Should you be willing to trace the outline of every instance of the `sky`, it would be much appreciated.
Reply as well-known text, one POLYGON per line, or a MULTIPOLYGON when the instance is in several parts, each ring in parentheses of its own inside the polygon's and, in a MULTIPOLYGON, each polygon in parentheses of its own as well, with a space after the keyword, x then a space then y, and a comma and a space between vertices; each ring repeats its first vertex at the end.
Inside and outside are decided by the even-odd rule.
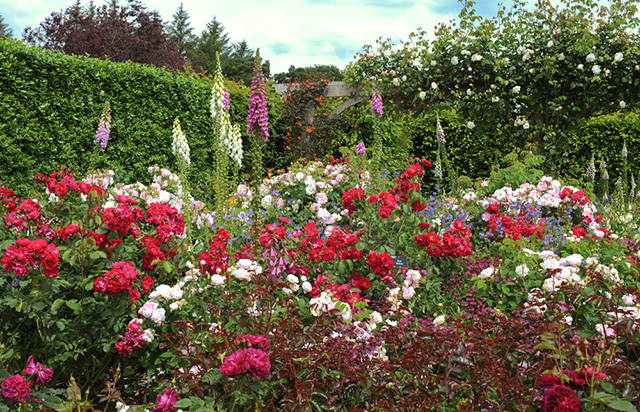
MULTIPOLYGON (((270 60, 272 74, 286 72, 290 66, 303 67, 332 64, 343 70, 366 45, 374 44, 378 38, 390 38, 396 42, 407 39, 410 33, 420 27, 431 35, 437 23, 447 23, 458 15, 462 5, 456 0, 221 0, 183 0, 183 7, 189 14, 194 33, 199 35, 215 17, 225 28, 230 40, 235 43, 246 40, 251 49, 260 48, 260 53, 264 60, 270 60)), ((36 27, 53 12, 59 12, 74 4, 76 0, 0 0, 0 13, 13 32, 13 37, 21 38, 25 27, 36 27)), ((158 12, 164 22, 170 22, 181 2, 174 0, 142 0, 148 10, 158 12)), ((475 7, 477 14, 486 17, 493 17, 498 9, 498 0, 478 0, 475 7)), ((93 0, 99 6, 111 2, 106 0, 93 0)), ((127 5, 126 0, 118 0, 118 4, 127 5)), ((87 5, 90 0, 81 0, 82 5, 87 5)))

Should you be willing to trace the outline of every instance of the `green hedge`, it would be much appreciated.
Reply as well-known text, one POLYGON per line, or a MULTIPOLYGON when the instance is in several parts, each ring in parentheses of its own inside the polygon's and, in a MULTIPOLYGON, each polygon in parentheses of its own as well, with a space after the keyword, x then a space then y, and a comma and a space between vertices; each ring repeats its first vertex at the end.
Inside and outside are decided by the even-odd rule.
MULTIPOLYGON (((171 73, 164 69, 133 63, 117 63, 85 57, 71 56, 45 50, 11 39, 0 39, 0 148, 0 181, 24 196, 30 188, 29 177, 37 173, 52 173, 63 165, 81 174, 92 168, 111 168, 122 181, 149 181, 147 168, 155 164, 175 170, 175 161, 171 150, 173 121, 178 116, 191 148, 192 166, 190 170, 190 179, 196 191, 207 191, 209 176, 213 169, 213 123, 209 114, 211 86, 211 79, 184 74, 171 73), (93 141, 104 103, 108 100, 111 104, 112 123, 108 145, 104 153, 96 153, 96 146, 93 141)), ((232 121, 239 123, 242 131, 246 129, 249 88, 230 83, 232 121)), ((269 96, 271 106, 277 106, 278 96, 271 90, 269 96)))

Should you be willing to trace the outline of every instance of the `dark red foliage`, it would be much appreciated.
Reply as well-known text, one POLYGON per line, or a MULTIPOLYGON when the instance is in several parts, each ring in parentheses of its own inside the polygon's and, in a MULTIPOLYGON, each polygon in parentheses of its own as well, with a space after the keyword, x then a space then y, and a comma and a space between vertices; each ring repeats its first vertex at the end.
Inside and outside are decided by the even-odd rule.
POLYGON ((23 39, 40 47, 51 50, 59 50, 70 55, 88 55, 97 58, 107 58, 111 61, 120 62, 129 61, 166 67, 173 70, 181 69, 184 65, 184 59, 178 50, 175 42, 166 36, 160 15, 156 12, 150 12, 139 0, 128 0, 128 5, 104 5, 95 9, 94 13, 72 6, 61 12, 54 12, 34 29, 27 27, 23 34, 23 39))

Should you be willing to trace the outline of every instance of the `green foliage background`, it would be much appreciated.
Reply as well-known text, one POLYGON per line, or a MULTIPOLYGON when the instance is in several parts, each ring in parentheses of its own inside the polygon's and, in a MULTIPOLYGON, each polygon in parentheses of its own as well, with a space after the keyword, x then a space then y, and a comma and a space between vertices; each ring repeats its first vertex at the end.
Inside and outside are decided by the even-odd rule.
MULTIPOLYGON (((171 148, 173 119, 178 116, 191 148, 192 166, 189 171, 191 181, 196 191, 206 189, 213 166, 213 123, 209 113, 211 86, 207 77, 199 77, 192 74, 171 73, 164 69, 132 63, 116 63, 85 57, 67 56, 61 53, 47 51, 11 39, 0 39, 0 148, 0 182, 22 194, 30 188, 29 177, 37 173, 53 173, 62 164, 81 174, 92 168, 108 168, 116 170, 116 179, 127 182, 137 181, 146 182, 150 179, 147 168, 155 164, 172 169, 176 168, 171 148), (112 123, 108 145, 104 153, 96 153, 96 146, 93 142, 103 106, 107 99, 111 104, 112 123)), ((247 87, 229 82, 232 120, 245 130, 249 91, 247 87)), ((275 117, 278 97, 270 87, 268 101, 275 117)))
MULTIPOLYGON (((176 170, 171 148, 173 119, 179 117, 191 149, 192 164, 189 175, 195 195, 204 200, 211 198, 210 182, 213 169, 213 124, 209 114, 211 79, 205 75, 192 73, 171 73, 163 69, 131 63, 116 63, 85 57, 73 57, 40 49, 12 39, 0 39, 0 148, 0 181, 6 186, 26 195, 31 186, 29 178, 36 173, 52 173, 62 164, 81 174, 94 167, 115 169, 118 182, 149 181, 148 167, 155 164, 176 170), (104 153, 97 152, 93 141, 103 106, 108 99, 111 103, 112 119, 109 143, 104 153)), ((585 121, 568 137, 565 156, 560 157, 559 169, 562 175, 576 179, 583 178, 591 155, 606 160, 612 183, 622 174, 621 148, 626 140, 629 153, 629 172, 636 174, 640 166, 636 153, 640 147, 638 135, 638 113, 630 112, 599 116, 585 121)), ((520 146, 485 135, 478 129, 468 130, 465 119, 450 110, 442 110, 439 114, 447 141, 447 156, 459 174, 480 179, 489 176, 492 166, 501 165, 506 155, 520 146)), ((380 125, 388 161, 392 163, 406 161, 396 156, 414 155, 434 161, 437 148, 435 133, 436 115, 433 111, 421 114, 396 112, 385 100, 385 113, 380 125)), ((352 147, 362 141, 369 147, 373 142, 373 118, 369 112, 369 102, 365 101, 341 115, 345 120, 327 143, 323 154, 340 155, 339 147, 352 147)), ((265 168, 285 168, 291 160, 284 156, 284 137, 288 129, 282 117, 282 100, 271 87, 267 87, 270 130, 270 139, 265 149, 265 168)), ((250 88, 229 81, 231 122, 239 124, 244 135, 250 88)), ((243 146, 248 149, 246 138, 243 146)))

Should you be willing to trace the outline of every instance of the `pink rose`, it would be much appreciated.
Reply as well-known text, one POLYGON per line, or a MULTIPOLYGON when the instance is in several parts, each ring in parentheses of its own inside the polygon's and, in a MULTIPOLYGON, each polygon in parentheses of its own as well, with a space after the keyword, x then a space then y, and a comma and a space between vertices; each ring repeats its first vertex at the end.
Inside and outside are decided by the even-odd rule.
POLYGON ((156 401, 157 405, 153 407, 152 412, 174 412, 174 406, 179 399, 176 393, 171 388, 167 388, 163 394, 158 395, 156 401))
POLYGON ((268 376, 271 367, 270 363, 269 356, 265 351, 259 349, 249 348, 244 350, 250 365, 249 371, 248 371, 251 376, 258 378, 264 378, 268 376))
POLYGON ((220 368, 220 372, 224 375, 229 376, 233 376, 238 375, 244 373, 248 371, 250 366, 246 358, 245 354, 245 350, 241 350, 234 353, 226 357, 225 358, 221 367, 220 368))
POLYGON ((251 347, 258 348, 264 350, 268 349, 270 346, 270 341, 262 335, 241 335, 236 340, 237 343, 245 342, 251 347))

